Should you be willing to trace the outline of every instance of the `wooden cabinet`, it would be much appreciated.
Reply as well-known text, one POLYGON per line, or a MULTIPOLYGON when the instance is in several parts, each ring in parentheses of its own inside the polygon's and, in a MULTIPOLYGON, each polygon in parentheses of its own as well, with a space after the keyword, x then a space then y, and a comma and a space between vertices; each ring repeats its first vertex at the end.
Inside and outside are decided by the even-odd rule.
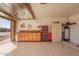
MULTIPOLYGON (((19 34, 24 34, 24 41, 28 41, 28 33, 21 33, 19 34)), ((22 37, 22 39, 23 39, 23 38, 22 37)))
POLYGON ((20 41, 21 40, 23 35, 19 33, 18 34, 18 41, 20 41))
POLYGON ((36 34, 36 39, 38 39, 38 41, 41 40, 41 34, 39 33, 36 34))
POLYGON ((53 41, 52 39, 53 42, 57 42, 61 41, 62 37, 62 28, 61 23, 56 24, 52 23, 52 37, 53 41))
POLYGON ((46 31, 42 31, 41 36, 42 34, 41 40, 44 41, 48 41, 48 32, 46 31))
POLYGON ((18 33, 18 41, 41 41, 41 32, 39 31, 22 31, 18 33))

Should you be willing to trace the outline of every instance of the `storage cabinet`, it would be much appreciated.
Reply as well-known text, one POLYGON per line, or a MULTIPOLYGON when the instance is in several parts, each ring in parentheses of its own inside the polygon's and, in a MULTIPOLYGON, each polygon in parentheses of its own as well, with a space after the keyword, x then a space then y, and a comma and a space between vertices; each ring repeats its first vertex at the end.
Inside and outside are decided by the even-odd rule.
POLYGON ((48 41, 48 26, 47 25, 43 25, 42 27, 41 25, 41 36, 42 36, 41 40, 44 41, 48 41))
POLYGON ((41 41, 41 32, 39 31, 22 31, 18 33, 18 41, 41 41))
POLYGON ((52 23, 52 37, 53 41, 52 39, 53 42, 57 42, 61 41, 62 37, 62 28, 61 23, 56 24, 52 23))
POLYGON ((48 32, 42 32, 42 41, 48 41, 48 32))
POLYGON ((42 25, 41 27, 41 31, 48 31, 48 25, 42 25))

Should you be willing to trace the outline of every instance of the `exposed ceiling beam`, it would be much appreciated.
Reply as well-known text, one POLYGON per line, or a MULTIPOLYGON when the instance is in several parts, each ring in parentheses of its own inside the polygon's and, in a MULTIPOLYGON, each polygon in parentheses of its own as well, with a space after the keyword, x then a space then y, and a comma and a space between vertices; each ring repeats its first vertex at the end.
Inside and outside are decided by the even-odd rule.
POLYGON ((35 16, 30 3, 25 3, 26 6, 33 18, 34 20, 35 18, 35 16))
MULTIPOLYGON (((9 18, 9 20, 14 21, 16 20, 10 19, 10 18, 14 18, 12 15, 0 9, 0 11, 7 15, 8 15, 7 20, 9 18)), ((7 17, 3 16, 1 16, 5 18, 7 17)))
POLYGON ((10 20, 10 18, 0 15, 1 18, 5 18, 6 20, 10 20))
POLYGON ((0 10, 2 12, 8 15, 14 17, 12 15, 2 10, 0 10))

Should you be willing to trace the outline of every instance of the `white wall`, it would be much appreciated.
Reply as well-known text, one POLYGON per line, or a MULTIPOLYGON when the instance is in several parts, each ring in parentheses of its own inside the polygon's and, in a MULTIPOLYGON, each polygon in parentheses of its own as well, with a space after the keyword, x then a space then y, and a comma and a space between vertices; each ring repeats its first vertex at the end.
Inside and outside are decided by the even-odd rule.
MULTIPOLYGON (((52 25, 52 22, 58 21, 62 23, 66 21, 66 19, 64 18, 43 18, 39 19, 35 19, 35 20, 39 20, 41 25, 48 25, 49 26, 49 30, 51 33, 52 29, 51 31, 52 27, 51 29, 52 25)), ((20 23, 21 23, 25 22, 24 20, 20 20, 20 22, 18 19, 17 24, 17 28, 16 26, 17 30, 19 29, 23 29, 21 28, 20 27, 20 23)), ((33 22, 31 21, 30 19, 31 23, 33 22)), ((28 22, 26 22, 26 23, 27 23, 28 22)))
POLYGON ((71 26, 70 40, 73 42, 79 44, 79 13, 74 15, 70 17, 69 16, 69 21, 72 22, 76 22, 78 24, 72 25, 71 26))
POLYGON ((18 20, 17 23, 17 32, 20 30, 40 30, 38 26, 40 25, 40 20, 18 20), (25 23, 25 27, 21 27, 21 26, 24 22, 25 23), (31 27, 30 28, 28 27, 30 24, 31 27))

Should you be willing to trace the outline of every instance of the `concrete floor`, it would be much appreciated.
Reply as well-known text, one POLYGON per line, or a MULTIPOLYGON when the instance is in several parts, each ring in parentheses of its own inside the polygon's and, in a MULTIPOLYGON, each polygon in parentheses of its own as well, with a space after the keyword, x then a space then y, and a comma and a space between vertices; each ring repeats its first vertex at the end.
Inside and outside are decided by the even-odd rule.
POLYGON ((1 41, 0 42, 0 56, 4 56, 8 53, 12 51, 16 48, 18 47, 14 44, 14 43, 9 40, 11 39, 5 39, 1 41))
POLYGON ((8 56, 79 56, 79 51, 72 48, 68 46, 61 42, 18 42, 16 43, 17 47, 17 48, 12 51, 11 52, 6 55, 8 56))

